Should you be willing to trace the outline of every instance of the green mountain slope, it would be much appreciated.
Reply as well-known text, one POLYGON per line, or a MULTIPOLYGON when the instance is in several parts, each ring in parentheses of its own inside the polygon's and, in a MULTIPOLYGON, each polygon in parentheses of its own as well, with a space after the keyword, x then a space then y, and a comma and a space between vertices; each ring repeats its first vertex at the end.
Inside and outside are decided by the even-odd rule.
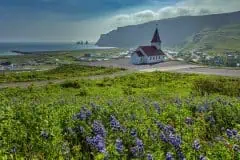
POLYGON ((230 53, 228 52, 234 53, 238 53, 239 55, 240 49, 240 24, 236 25, 231 25, 222 27, 216 30, 206 29, 194 35, 188 39, 183 48, 183 51, 198 51, 210 53, 215 54, 230 53))

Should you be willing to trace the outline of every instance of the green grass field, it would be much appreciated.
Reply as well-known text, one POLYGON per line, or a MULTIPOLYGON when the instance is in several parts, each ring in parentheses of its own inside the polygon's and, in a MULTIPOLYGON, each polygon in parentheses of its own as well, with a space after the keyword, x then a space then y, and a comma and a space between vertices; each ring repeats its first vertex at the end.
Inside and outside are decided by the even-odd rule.
POLYGON ((106 74, 110 74, 124 70, 125 69, 115 68, 95 67, 86 66, 77 64, 68 64, 66 65, 61 65, 53 69, 52 69, 45 71, 35 71, 23 72, 15 73, 17 72, 12 72, 2 73, 0 76, 0 83, 15 82, 25 82, 40 81, 49 80, 62 79, 66 79, 73 78, 99 75, 106 74))
MULTIPOLYGON (((149 160, 152 158, 158 160, 170 158, 179 159, 197 159, 235 160, 240 159, 240 137, 239 133, 240 127, 240 79, 198 75, 155 72, 151 73, 137 73, 121 77, 92 80, 69 81, 56 85, 49 85, 40 88, 32 86, 26 89, 1 89, 0 94, 0 156, 2 160, 13 159, 84 159, 88 160, 113 159, 145 159, 149 160)), ((61 75, 61 69, 53 72, 61 75)))

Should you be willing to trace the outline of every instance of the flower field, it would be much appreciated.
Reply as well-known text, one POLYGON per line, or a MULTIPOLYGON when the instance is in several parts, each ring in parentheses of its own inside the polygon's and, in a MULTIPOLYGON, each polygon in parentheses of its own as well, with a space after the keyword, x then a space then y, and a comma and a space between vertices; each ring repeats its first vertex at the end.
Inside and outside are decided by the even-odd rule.
POLYGON ((121 77, 99 79, 101 80, 88 80, 70 81, 57 85, 50 84, 40 88, 32 86, 26 89, 4 89, 0 91, 0 159, 68 159, 99 160, 106 159, 113 160, 128 159, 159 160, 181 160, 185 159, 194 160, 236 160, 240 159, 240 80, 229 78, 188 74, 181 74, 155 72, 151 73, 137 73, 121 77))

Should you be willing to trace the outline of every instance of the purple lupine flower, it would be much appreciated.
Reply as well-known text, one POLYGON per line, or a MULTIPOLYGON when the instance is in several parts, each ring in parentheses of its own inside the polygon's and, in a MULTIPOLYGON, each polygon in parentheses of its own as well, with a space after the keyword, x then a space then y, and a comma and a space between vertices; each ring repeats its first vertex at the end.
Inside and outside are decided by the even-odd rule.
POLYGON ((165 134, 163 132, 160 134, 160 138, 163 142, 167 143, 168 141, 168 140, 165 134))
POLYGON ((132 137, 137 137, 137 133, 136 129, 131 129, 131 132, 130 133, 132 137))
POLYGON ((82 107, 80 111, 80 112, 73 116, 73 119, 76 120, 85 120, 89 118, 92 114, 92 112, 86 108, 84 107, 82 107))
POLYGON ((185 122, 187 125, 192 125, 193 123, 193 119, 189 117, 186 117, 185 122))
POLYGON ((135 158, 138 154, 138 150, 137 146, 133 147, 132 146, 131 151, 132 154, 135 158))
POLYGON ((207 159, 204 155, 200 155, 199 158, 199 160, 207 160, 207 159))
POLYGON ((147 154, 147 160, 153 160, 153 156, 151 154, 147 154))
POLYGON ((177 154, 180 160, 185 160, 185 157, 183 153, 179 148, 177 151, 177 154))
POLYGON ((228 138, 232 138, 233 137, 233 133, 232 130, 228 129, 227 128, 226 133, 228 137, 228 138))
POLYGON ((139 151, 139 152, 143 152, 144 151, 144 147, 143 143, 141 139, 137 138, 136 141, 136 145, 139 151))
POLYGON ((120 130, 121 128, 120 122, 115 118, 116 117, 111 115, 110 118, 110 125, 113 130, 120 130))
POLYGON ((158 128, 162 130, 162 128, 163 130, 165 126, 163 125, 165 124, 160 123, 162 122, 157 121, 156 124, 158 128))
POLYGON ((180 146, 182 142, 181 141, 181 137, 177 135, 171 134, 169 136, 169 140, 170 144, 171 144, 176 148, 180 148, 180 146))
POLYGON ((199 151, 199 150, 201 146, 199 140, 194 140, 193 145, 193 149, 197 151, 199 151))
POLYGON ((173 154, 169 152, 167 152, 166 156, 166 160, 173 160, 173 154))
POLYGON ((180 148, 181 142, 182 144, 181 137, 180 136, 172 134, 169 135, 169 140, 170 144, 171 144, 176 148, 180 148))
POLYGON ((239 132, 235 129, 232 129, 232 132, 235 137, 238 133, 239 132))
POLYGON ((123 151, 123 144, 121 139, 117 139, 116 142, 115 146, 116 150, 118 153, 122 153, 123 151))
POLYGON ((95 135, 102 135, 100 136, 105 137, 106 135, 106 131, 103 125, 101 125, 103 124, 98 121, 94 121, 93 126, 92 124, 93 131, 95 135))
POLYGON ((92 137, 86 137, 86 140, 89 145, 93 147, 98 151, 102 153, 106 153, 105 142, 104 138, 100 135, 97 135, 95 136, 91 138, 92 137))
POLYGON ((170 125, 166 125, 164 128, 164 131, 169 134, 174 134, 175 133, 175 129, 170 125))
POLYGON ((154 102, 153 105, 155 108, 158 114, 162 113, 161 112, 161 109, 159 104, 156 102, 154 102))

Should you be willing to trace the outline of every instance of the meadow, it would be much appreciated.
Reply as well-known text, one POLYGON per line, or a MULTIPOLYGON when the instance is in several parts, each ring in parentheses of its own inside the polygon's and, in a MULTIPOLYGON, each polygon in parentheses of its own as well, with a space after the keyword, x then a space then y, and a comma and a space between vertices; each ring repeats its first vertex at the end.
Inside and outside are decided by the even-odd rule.
POLYGON ((135 73, 120 77, 89 80, 67 81, 61 84, 50 84, 44 87, 12 88, 8 88, 0 90, 0 156, 2 160, 13 159, 69 159, 98 160, 107 159, 112 160, 125 159, 170 160, 174 159, 207 160, 236 160, 240 159, 240 83, 240 79, 190 74, 185 74, 155 72, 151 73, 135 73))
POLYGON ((117 72, 122 71, 125 69, 118 68, 114 68, 108 67, 110 68, 102 67, 92 67, 79 64, 62 64, 53 69, 42 71, 36 71, 18 72, 20 73, 12 72, 8 72, 0 74, 0 83, 17 82, 24 82, 41 81, 48 80, 65 79, 83 77, 89 76, 93 76, 105 74, 111 74, 117 72))

